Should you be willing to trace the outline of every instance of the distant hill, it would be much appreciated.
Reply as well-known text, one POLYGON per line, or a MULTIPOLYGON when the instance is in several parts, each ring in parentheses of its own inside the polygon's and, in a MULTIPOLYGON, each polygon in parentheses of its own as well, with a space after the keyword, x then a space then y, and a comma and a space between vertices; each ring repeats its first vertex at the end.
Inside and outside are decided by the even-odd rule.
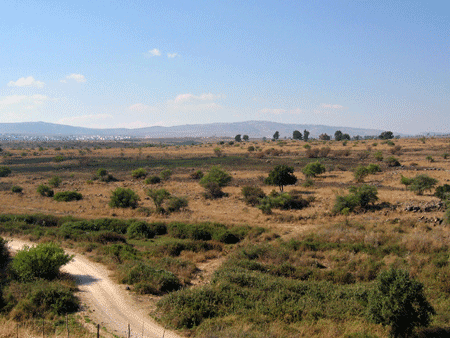
POLYGON ((238 134, 247 135, 251 138, 260 138, 264 137, 271 138, 275 131, 279 131, 280 138, 291 137, 294 130, 299 130, 302 134, 305 129, 310 132, 310 137, 317 137, 324 132, 333 137, 336 130, 339 130, 352 136, 366 136, 379 135, 383 130, 318 125, 296 124, 286 124, 267 121, 246 121, 244 122, 200 124, 165 127, 157 126, 144 128, 130 129, 121 128, 109 129, 97 129, 78 127, 42 122, 6 123, 0 123, 0 134, 11 134, 37 136, 126 136, 144 138, 191 137, 233 137, 238 134))

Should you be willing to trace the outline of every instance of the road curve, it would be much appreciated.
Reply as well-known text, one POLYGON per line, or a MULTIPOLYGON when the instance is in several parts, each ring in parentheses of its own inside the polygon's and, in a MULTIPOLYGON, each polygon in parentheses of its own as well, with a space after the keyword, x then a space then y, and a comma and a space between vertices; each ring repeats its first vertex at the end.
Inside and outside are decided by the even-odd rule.
MULTIPOLYGON (((76 278, 80 292, 79 296, 82 302, 88 304, 91 310, 95 310, 96 316, 109 331, 120 337, 127 337, 128 324, 130 324, 131 337, 138 338, 180 338, 183 337, 171 331, 166 330, 152 319, 145 311, 136 304, 123 288, 109 278, 108 271, 103 265, 90 261, 81 255, 66 251, 75 255, 74 259, 62 268, 62 271, 69 273, 76 278)), ((13 252, 22 249, 24 245, 32 246, 36 245, 33 243, 11 238, 4 238, 8 240, 8 246, 13 252)))

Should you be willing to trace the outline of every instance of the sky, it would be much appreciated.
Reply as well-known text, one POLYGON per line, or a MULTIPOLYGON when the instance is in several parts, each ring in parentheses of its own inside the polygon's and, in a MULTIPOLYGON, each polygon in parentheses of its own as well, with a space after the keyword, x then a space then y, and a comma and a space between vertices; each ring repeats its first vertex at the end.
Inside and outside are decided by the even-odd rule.
POLYGON ((284 0, 209 1, 81 0, 15 0, 4 1, 0 7, 0 123, 39 121, 94 128, 131 128, 261 120, 285 123, 312 124, 380 129, 409 134, 428 132, 450 132, 450 1, 319 0, 297 1, 284 0))

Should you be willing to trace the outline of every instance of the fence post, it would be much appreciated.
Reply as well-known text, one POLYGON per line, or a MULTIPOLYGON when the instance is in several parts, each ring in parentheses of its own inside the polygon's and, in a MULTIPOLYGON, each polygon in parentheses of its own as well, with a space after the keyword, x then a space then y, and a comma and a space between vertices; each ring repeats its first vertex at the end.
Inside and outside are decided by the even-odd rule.
POLYGON ((66 314, 66 325, 67 333, 67 337, 70 338, 69 328, 68 323, 68 314, 66 314))
POLYGON ((17 338, 19 338, 19 324, 18 323, 16 324, 17 338))
POLYGON ((100 324, 97 324, 97 338, 100 338, 100 324))
POLYGON ((130 338, 130 325, 128 322, 128 333, 127 337, 130 338))
POLYGON ((45 324, 44 319, 43 317, 42 326, 42 330, 43 338, 45 338, 45 324))

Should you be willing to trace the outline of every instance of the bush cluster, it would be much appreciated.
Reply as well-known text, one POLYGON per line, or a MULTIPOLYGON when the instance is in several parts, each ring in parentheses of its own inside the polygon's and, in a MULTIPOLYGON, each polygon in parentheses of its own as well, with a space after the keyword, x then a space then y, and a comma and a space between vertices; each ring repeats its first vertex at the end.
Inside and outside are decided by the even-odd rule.
POLYGON ((77 201, 82 199, 82 194, 75 191, 62 191, 64 192, 59 192, 55 194, 53 198, 55 201, 62 202, 77 201))
POLYGON ((49 197, 53 197, 54 193, 54 192, 49 186, 42 184, 40 185, 39 185, 37 189, 37 193, 41 195, 42 196, 49 197))
POLYGON ((274 190, 268 195, 261 199, 258 207, 264 214, 271 214, 272 209, 292 210, 291 209, 297 210, 302 209, 308 206, 312 201, 312 199, 304 199, 298 191, 293 191, 289 193, 285 192, 281 192, 279 193, 274 190))
POLYGON ((0 177, 6 177, 10 175, 11 173, 11 169, 8 167, 4 166, 0 166, 0 177))
POLYGON ((140 199, 140 198, 133 190, 125 188, 118 187, 113 191, 111 196, 110 199, 109 206, 112 208, 136 208, 140 199))

